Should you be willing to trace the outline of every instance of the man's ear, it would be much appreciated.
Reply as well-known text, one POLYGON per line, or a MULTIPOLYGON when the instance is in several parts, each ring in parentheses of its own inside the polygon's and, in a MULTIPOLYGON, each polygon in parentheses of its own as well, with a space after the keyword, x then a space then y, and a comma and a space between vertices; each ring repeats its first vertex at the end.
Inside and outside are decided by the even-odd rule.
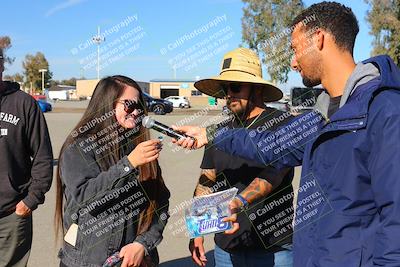
POLYGON ((318 50, 322 50, 324 47, 325 36, 325 32, 319 29, 317 29, 315 33, 315 38, 316 46, 318 50))

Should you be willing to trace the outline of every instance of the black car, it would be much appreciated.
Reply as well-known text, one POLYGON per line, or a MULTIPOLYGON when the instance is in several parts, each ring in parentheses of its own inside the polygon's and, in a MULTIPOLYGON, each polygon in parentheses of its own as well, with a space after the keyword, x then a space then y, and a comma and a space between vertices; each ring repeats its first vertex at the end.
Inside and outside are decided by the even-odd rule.
POLYGON ((301 87, 295 87, 291 89, 291 107, 295 114, 300 114, 308 111, 313 110, 313 109, 318 97, 324 90, 323 88, 301 87))
POLYGON ((153 112, 158 115, 163 115, 169 113, 173 111, 173 103, 169 101, 162 99, 158 99, 154 98, 148 94, 147 93, 143 93, 144 98, 147 106, 148 111, 153 112))

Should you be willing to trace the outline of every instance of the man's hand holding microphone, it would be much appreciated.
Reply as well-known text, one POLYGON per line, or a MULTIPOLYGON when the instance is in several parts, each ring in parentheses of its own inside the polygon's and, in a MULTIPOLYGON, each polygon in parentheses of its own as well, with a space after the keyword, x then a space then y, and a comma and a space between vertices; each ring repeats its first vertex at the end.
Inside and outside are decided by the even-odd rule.
POLYGON ((188 136, 189 136, 189 138, 181 138, 177 140, 178 139, 172 138, 172 142, 184 148, 189 149, 198 149, 204 146, 209 143, 208 142, 206 128, 202 128, 198 126, 182 126, 178 127, 176 126, 172 126, 172 128, 176 131, 183 133, 188 136))

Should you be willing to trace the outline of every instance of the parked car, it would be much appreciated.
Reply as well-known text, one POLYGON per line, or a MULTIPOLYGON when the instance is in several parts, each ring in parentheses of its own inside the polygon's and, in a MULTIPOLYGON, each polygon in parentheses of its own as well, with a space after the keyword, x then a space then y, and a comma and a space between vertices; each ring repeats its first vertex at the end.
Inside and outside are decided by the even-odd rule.
POLYGON ((170 96, 164 99, 173 103, 173 107, 176 108, 190 108, 190 103, 187 97, 183 96, 170 96))
POLYGON ((292 113, 297 114, 297 115, 308 111, 313 110, 313 109, 318 97, 324 90, 323 88, 317 88, 299 87, 295 87, 291 89, 291 107, 294 112, 292 113))
POLYGON ((47 99, 46 95, 34 94, 30 96, 32 96, 35 100, 41 100, 45 101, 47 99))
POLYGON ((285 102, 281 102, 277 101, 275 102, 267 102, 264 104, 268 107, 273 108, 279 110, 283 112, 288 112, 290 111, 290 107, 289 103, 285 102))
POLYGON ((167 100, 154 98, 148 94, 147 93, 143 93, 144 98, 147 106, 148 111, 153 112, 158 115, 163 115, 169 113, 173 111, 173 103, 167 100))
POLYGON ((52 111, 52 105, 49 103, 43 100, 37 100, 38 103, 40 108, 43 113, 50 111, 52 111))

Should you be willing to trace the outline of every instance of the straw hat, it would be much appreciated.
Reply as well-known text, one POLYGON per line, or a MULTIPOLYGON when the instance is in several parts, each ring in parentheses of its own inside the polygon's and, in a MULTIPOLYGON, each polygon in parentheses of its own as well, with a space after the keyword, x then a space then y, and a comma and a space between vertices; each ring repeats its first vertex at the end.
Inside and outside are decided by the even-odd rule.
POLYGON ((227 52, 224 56, 222 63, 222 68, 219 76, 214 77, 197 81, 194 85, 201 92, 210 96, 220 98, 225 98, 225 93, 222 87, 223 84, 236 83, 256 84, 264 90, 264 102, 270 102, 277 101, 283 97, 283 92, 274 85, 266 80, 262 79, 262 72, 260 60, 255 52, 246 48, 237 48, 237 49, 227 52))

